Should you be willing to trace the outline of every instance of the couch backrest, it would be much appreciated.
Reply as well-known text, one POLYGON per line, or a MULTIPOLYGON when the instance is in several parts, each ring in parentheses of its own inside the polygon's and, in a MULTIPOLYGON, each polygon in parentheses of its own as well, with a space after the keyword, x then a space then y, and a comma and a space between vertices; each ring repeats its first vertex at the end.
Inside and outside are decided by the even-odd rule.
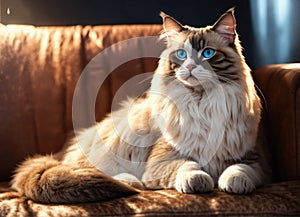
POLYGON ((254 77, 257 85, 260 89, 264 96, 266 106, 264 119, 264 123, 266 130, 268 141, 269 149, 273 159, 273 172, 277 181, 300 179, 300 99, 300 64, 290 63, 288 64, 281 64, 269 65, 259 68, 254 71, 254 77))

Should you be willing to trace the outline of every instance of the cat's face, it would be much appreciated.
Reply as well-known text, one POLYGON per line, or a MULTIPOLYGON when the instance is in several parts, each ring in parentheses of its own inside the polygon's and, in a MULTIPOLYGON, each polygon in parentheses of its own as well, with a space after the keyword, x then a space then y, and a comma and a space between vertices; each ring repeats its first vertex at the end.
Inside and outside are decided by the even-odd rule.
POLYGON ((183 26, 171 17, 162 13, 164 21, 164 28, 165 32, 163 36, 167 38, 167 48, 164 53, 164 57, 168 59, 168 63, 166 72, 168 76, 173 76, 185 85, 190 87, 194 87, 207 85, 207 86, 218 83, 230 83, 238 81, 241 77, 240 71, 242 57, 238 50, 239 42, 236 38, 235 21, 233 10, 229 10, 223 15, 220 18, 214 25, 203 28, 195 28, 187 26, 183 26))

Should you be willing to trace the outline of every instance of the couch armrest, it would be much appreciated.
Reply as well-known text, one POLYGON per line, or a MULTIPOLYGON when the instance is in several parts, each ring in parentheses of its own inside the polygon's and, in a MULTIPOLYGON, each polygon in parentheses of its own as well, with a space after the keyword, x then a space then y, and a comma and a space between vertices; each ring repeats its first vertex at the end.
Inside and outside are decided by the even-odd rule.
POLYGON ((265 121, 264 125, 265 125, 267 133, 268 143, 273 159, 273 171, 277 181, 299 179, 300 175, 300 104, 300 64, 279 64, 266 66, 256 69, 254 73, 254 80, 265 98, 266 107, 264 115, 265 121))

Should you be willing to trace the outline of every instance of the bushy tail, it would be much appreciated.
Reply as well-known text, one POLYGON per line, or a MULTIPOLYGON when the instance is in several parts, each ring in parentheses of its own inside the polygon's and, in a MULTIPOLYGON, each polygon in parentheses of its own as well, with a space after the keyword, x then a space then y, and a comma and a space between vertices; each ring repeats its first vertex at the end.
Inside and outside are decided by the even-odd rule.
POLYGON ((122 183, 102 173, 94 167, 84 168, 78 168, 63 164, 55 159, 51 156, 40 156, 38 157, 31 158, 25 161, 19 166, 11 183, 13 188, 27 197, 37 202, 44 203, 72 203, 91 202, 111 199, 133 194, 138 193, 138 190, 128 185, 122 183))

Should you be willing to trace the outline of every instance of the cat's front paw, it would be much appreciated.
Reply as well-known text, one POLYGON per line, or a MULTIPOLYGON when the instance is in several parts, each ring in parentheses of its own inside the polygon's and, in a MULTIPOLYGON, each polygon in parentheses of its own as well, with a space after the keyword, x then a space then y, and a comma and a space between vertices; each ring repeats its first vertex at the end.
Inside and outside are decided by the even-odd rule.
POLYGON ((235 166, 230 166, 232 167, 227 168, 220 177, 218 183, 219 189, 223 191, 228 193, 239 194, 248 194, 254 191, 256 187, 253 181, 247 172, 235 166))
POLYGON ((213 190, 214 188, 214 182, 211 176, 205 172, 201 170, 194 170, 190 171, 187 171, 178 175, 177 174, 176 180, 175 187, 177 191, 184 193, 194 193, 198 192, 200 193, 209 192, 213 190))

